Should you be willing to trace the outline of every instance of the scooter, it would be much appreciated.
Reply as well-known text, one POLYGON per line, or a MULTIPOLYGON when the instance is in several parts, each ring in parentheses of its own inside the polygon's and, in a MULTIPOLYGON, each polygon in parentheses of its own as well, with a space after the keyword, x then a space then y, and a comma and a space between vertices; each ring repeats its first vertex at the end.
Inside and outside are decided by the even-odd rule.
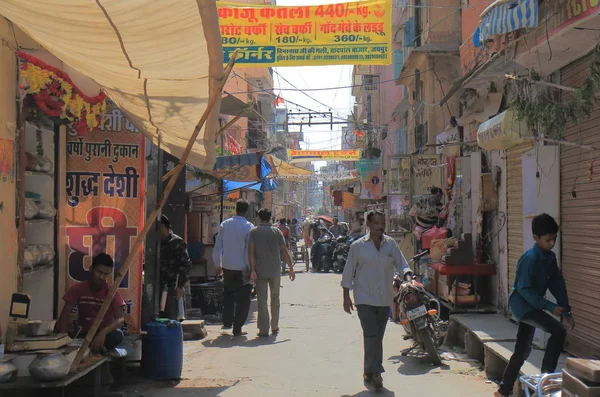
MULTIPOLYGON (((441 365, 441 358, 437 349, 443 344, 448 331, 448 322, 440 319, 439 315, 441 307, 439 301, 430 297, 425 291, 424 285, 418 281, 418 279, 411 270, 407 269, 402 276, 400 285, 398 285, 400 275, 396 274, 394 282, 399 290, 393 301, 398 304, 400 322, 404 327, 406 334, 405 339, 413 339, 414 344, 401 352, 402 356, 407 356, 409 352, 419 347, 426 351, 434 365, 441 365)), ((428 253, 428 250, 413 257, 411 261, 413 265, 417 263, 421 257, 428 253)))
POLYGON ((313 248, 314 250, 316 245, 320 246, 318 250, 319 250, 318 257, 313 257, 313 270, 316 272, 322 272, 328 273, 332 269, 333 263, 332 258, 334 247, 334 240, 329 234, 325 234, 319 238, 313 248))
POLYGON ((353 235, 355 236, 342 235, 337 239, 332 258, 333 262, 333 268, 334 272, 338 273, 342 273, 345 267, 350 247, 352 243, 364 235, 353 235))

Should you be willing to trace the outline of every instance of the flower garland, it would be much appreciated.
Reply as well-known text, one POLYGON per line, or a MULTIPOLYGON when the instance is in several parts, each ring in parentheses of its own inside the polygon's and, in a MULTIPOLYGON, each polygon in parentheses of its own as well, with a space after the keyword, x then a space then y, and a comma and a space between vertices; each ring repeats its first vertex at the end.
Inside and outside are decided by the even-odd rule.
POLYGON ((20 66, 20 75, 27 85, 18 86, 32 96, 39 108, 50 117, 69 120, 79 136, 83 136, 99 127, 102 121, 103 115, 106 111, 106 94, 102 93, 93 97, 88 97, 77 87, 66 73, 20 50, 18 56, 22 62, 20 66))

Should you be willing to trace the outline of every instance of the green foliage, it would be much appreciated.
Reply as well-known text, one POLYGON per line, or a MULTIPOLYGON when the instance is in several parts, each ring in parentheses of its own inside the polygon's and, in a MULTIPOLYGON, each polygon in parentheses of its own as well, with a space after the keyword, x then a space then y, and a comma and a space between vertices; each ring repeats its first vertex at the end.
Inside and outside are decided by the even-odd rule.
MULTIPOLYGON (((554 139, 561 139, 566 125, 568 122, 578 123, 584 118, 589 118, 596 100, 594 95, 600 88, 600 44, 597 44, 593 54, 593 60, 590 70, 591 74, 585 81, 582 86, 576 89, 568 100, 558 103, 553 96, 554 90, 548 90, 535 95, 531 87, 537 84, 526 81, 516 81, 511 84, 516 93, 515 98, 511 103, 511 107, 515 112, 517 120, 524 120, 530 129, 536 133, 543 133, 547 136, 554 139)), ((532 78, 535 82, 540 80, 539 74, 533 72, 532 78)))

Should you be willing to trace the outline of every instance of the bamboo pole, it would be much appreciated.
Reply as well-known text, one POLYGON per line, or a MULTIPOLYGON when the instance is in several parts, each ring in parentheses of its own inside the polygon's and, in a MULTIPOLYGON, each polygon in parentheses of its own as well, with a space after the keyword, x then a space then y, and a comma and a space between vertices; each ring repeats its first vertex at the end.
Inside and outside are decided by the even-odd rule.
POLYGON ((162 178, 162 182, 166 182, 168 179, 172 177, 176 170, 176 168, 173 168, 173 169, 166 173, 162 178))
MULTIPOLYGON (((541 80, 533 80, 529 78, 525 77, 520 77, 510 74, 505 74, 505 78, 508 79, 518 81, 527 81, 534 84, 550 87, 574 93, 577 89, 573 87, 566 86, 541 80)), ((598 94, 594 94, 594 99, 600 99, 600 94, 596 93, 598 94)))
POLYGON ((233 118, 233 119, 228 122, 215 133, 216 137, 218 137, 228 128, 236 122, 242 117, 245 110, 240 112, 233 118))
POLYGON ((159 213, 165 204, 177 180, 179 175, 184 168, 188 157, 200 131, 207 120, 214 106, 221 95, 222 90, 233 68, 237 54, 237 50, 231 57, 229 62, 224 70, 224 74, 221 80, 216 83, 214 91, 210 93, 209 100, 207 107, 196 126, 180 159, 180 163, 174 168, 173 173, 156 207, 146 221, 144 227, 136 238, 129 254, 125 262, 117 274, 104 302, 93 323, 84 341, 71 365, 70 371, 76 371, 78 368, 86 350, 93 340, 101 322, 104 317, 121 282, 127 273, 133 260, 137 257, 137 253, 150 229, 154 226, 154 223, 159 213))

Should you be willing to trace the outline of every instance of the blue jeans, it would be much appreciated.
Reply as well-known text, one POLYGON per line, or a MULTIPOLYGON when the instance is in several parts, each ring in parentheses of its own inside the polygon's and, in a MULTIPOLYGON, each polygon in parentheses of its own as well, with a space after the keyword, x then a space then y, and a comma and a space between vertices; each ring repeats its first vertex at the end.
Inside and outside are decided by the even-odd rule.
POLYGON ((104 344, 104 347, 108 350, 114 349, 114 348, 122 343, 124 339, 124 334, 122 330, 120 329, 116 329, 118 330, 113 331, 106 336, 104 344))

